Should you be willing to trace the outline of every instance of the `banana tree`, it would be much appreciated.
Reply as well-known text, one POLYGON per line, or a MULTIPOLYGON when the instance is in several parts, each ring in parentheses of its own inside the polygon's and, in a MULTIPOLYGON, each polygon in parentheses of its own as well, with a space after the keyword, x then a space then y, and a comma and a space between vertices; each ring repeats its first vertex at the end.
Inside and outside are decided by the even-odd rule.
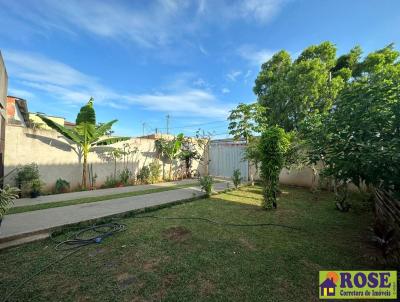
POLYGON ((93 107, 93 98, 91 98, 87 104, 81 108, 76 119, 76 126, 71 129, 65 127, 40 114, 39 116, 47 125, 58 132, 62 135, 76 144, 82 151, 83 160, 82 179, 82 187, 87 188, 87 160, 89 152, 94 148, 92 147, 110 145, 122 141, 130 139, 129 137, 113 137, 103 138, 107 132, 111 129, 112 125, 117 122, 117 120, 113 120, 107 123, 96 125, 96 118, 95 111, 93 107))
POLYGON ((155 145, 158 152, 162 157, 168 159, 170 165, 169 168, 169 180, 171 180, 172 169, 172 165, 173 161, 177 156, 181 150, 181 148, 184 137, 183 133, 180 133, 175 139, 171 140, 161 139, 157 140, 155 145))

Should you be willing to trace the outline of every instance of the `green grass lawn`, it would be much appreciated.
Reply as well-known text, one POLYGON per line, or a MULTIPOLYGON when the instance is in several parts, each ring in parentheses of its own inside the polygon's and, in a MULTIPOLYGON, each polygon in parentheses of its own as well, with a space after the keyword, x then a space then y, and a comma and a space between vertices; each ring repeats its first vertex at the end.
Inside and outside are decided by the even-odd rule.
POLYGON ((176 185, 156 188, 137 191, 120 193, 108 195, 81 198, 56 202, 51 202, 33 205, 28 205, 24 206, 14 207, 9 210, 8 214, 14 214, 45 209, 50 208, 60 207, 79 204, 96 202, 100 201, 109 200, 120 198, 137 196, 142 195, 167 191, 196 186, 198 184, 192 183, 193 184, 176 185))
MULTIPOLYGON (((259 207, 261 200, 260 187, 244 187, 238 190, 216 195, 209 199, 199 200, 154 211, 151 215, 174 217, 203 217, 224 222, 245 224, 264 223, 276 223, 299 227, 301 232, 279 227, 233 227, 213 225, 198 221, 145 219, 126 218, 122 220, 127 226, 127 231, 106 239, 103 243, 87 247, 36 277, 17 292, 11 301, 218 301, 318 301, 318 270, 371 269, 371 263, 364 257, 367 247, 366 230, 372 219, 370 213, 365 211, 339 212, 334 209, 332 193, 323 192, 313 195, 304 189, 284 187, 277 210, 266 212, 259 207)), ((53 241, 48 240, 1 251, 0 289, 2 297, 23 279, 63 254, 55 251, 53 241)))

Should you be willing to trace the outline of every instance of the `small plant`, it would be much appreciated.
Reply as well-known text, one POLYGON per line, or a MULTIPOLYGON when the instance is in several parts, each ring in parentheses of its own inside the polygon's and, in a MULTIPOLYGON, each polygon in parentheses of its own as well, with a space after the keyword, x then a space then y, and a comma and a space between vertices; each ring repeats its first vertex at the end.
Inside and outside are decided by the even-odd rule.
POLYGON ((55 184, 55 193, 59 194, 60 193, 65 193, 69 191, 70 187, 70 183, 67 181, 61 178, 58 178, 55 184))
POLYGON ((119 174, 119 178, 120 182, 124 185, 128 185, 129 184, 129 180, 132 176, 132 172, 127 168, 124 168, 119 174))
POLYGON ((118 180, 112 175, 106 177, 106 180, 102 186, 104 188, 112 188, 117 186, 118 184, 118 180))
POLYGON ((9 187, 11 186, 7 185, 2 189, 0 189, 0 225, 4 215, 6 214, 14 200, 18 198, 19 189, 14 187, 9 187))
POLYGON ((35 198, 39 196, 40 196, 42 189, 43 184, 39 179, 35 179, 30 182, 30 196, 31 198, 35 198))
POLYGON ((200 177, 199 181, 200 183, 201 189, 205 192, 207 197, 210 197, 213 189, 214 180, 212 176, 206 175, 207 176, 200 177))
POLYGON ((145 184, 149 183, 150 177, 150 170, 148 166, 143 166, 140 170, 137 175, 137 178, 141 183, 145 184))
POLYGON ((161 175, 161 165, 157 159, 156 159, 151 163, 149 164, 150 176, 149 178, 151 183, 155 183, 156 182, 160 179, 161 175))
POLYGON ((235 169, 233 173, 232 180, 235 187, 236 190, 238 188, 240 184, 242 179, 240 170, 239 169, 235 169))
POLYGON ((347 212, 349 211, 351 207, 350 203, 347 202, 348 196, 348 184, 346 183, 342 183, 340 184, 335 186, 334 190, 335 192, 335 204, 337 209, 342 212, 347 212))

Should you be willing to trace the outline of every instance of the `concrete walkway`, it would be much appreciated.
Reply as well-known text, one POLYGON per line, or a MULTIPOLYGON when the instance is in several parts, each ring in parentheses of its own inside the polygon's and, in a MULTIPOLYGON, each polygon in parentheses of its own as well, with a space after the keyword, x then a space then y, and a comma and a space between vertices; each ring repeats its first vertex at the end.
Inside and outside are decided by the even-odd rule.
POLYGON ((77 199, 102 196, 132 192, 155 189, 160 188, 170 187, 178 185, 187 185, 191 184, 195 185, 199 183, 197 179, 185 179, 185 180, 144 185, 139 185, 116 188, 99 189, 95 190, 65 193, 60 194, 48 195, 40 196, 36 198, 23 198, 15 200, 13 208, 14 207, 42 204, 45 203, 58 202, 77 199))
MULTIPOLYGON (((45 238, 55 228, 111 216, 132 211, 185 200, 205 195, 198 186, 194 186, 185 188, 124 198, 60 207, 8 215, 4 217, 3 222, 0 228, 0 249, 14 245, 45 238)), ((214 190, 218 192, 228 188, 227 181, 214 184, 214 190)), ((232 183, 228 184, 232 189, 232 183)))

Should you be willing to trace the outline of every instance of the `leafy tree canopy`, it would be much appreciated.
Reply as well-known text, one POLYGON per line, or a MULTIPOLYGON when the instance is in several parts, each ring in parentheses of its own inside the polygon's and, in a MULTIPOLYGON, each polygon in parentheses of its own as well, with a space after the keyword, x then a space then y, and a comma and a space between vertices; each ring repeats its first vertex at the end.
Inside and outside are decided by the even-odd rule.
POLYGON ((322 113, 331 109, 334 101, 340 91, 344 86, 345 82, 348 78, 349 74, 337 66, 336 53, 336 48, 331 42, 325 42, 319 45, 313 45, 304 50, 293 63, 289 54, 285 51, 281 51, 277 53, 267 62, 262 65, 261 70, 255 82, 254 91, 257 96, 259 104, 266 108, 266 119, 271 126, 277 125, 283 128, 287 131, 298 130, 303 121, 313 115, 322 113))

